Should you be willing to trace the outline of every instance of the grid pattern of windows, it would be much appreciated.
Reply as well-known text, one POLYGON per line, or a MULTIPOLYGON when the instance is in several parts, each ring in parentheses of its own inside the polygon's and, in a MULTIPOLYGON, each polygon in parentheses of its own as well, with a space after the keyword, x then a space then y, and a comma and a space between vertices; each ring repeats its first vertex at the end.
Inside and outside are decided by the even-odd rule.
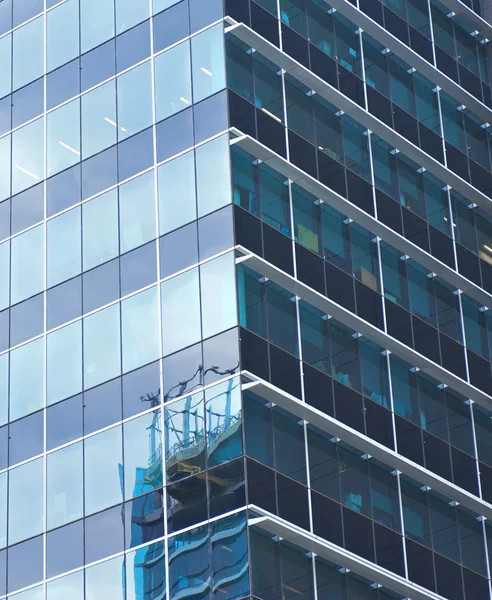
POLYGON ((467 0, 457 15, 447 0, 0 0, 0 600, 294 600, 492 599, 492 265, 492 115, 486 13, 479 0, 467 0))

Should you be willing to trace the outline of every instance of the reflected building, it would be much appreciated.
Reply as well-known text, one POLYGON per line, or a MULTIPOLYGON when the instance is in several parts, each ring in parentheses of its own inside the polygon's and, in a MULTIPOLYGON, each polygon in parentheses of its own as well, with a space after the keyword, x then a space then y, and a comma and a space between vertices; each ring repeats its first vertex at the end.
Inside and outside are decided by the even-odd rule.
POLYGON ((492 110, 489 0, 33 0, 0 0, 0 600, 492 600, 492 110))

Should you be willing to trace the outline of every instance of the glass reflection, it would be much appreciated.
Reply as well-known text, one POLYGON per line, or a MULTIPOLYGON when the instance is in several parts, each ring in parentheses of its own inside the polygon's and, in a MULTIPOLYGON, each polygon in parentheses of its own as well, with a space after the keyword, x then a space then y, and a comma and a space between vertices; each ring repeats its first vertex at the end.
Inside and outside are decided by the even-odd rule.
MULTIPOLYGON (((162 444, 161 411, 157 410, 127 422, 124 425, 124 474, 125 498, 133 498, 162 487, 163 482, 162 475, 162 444)), ((152 402, 159 402, 158 395, 152 402)))
POLYGON ((165 597, 165 547, 163 542, 159 542, 136 550, 126 556, 126 600, 159 600, 165 597))
POLYGON ((170 588, 170 599, 175 600, 187 597, 192 597, 197 600, 208 598, 210 594, 210 586, 211 580, 210 573, 209 542, 208 527, 204 526, 177 536, 169 541, 169 566, 170 588))
POLYGON ((206 391, 206 417, 207 439, 207 459, 209 468, 230 460, 242 454, 242 427, 241 396, 239 380, 234 378, 211 388, 206 391))

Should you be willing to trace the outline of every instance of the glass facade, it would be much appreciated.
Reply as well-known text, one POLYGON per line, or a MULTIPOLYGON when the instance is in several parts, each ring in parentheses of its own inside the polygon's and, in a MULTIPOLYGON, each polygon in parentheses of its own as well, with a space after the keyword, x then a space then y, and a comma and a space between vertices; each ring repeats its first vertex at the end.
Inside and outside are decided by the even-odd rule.
POLYGON ((371 600, 492 600, 492 257, 492 170, 491 15, 483 0, 0 0, 0 599, 25 600, 371 600))

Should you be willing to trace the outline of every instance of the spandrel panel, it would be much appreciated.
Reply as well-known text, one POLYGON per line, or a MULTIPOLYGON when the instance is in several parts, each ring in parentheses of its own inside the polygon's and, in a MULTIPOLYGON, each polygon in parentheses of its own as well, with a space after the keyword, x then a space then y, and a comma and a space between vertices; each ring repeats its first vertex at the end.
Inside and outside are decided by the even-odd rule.
POLYGON ((51 404, 79 393, 82 389, 82 321, 78 321, 68 326, 53 332, 47 338, 47 405, 51 404))
POLYGON ((47 528, 52 529, 81 518, 83 514, 83 447, 82 442, 78 442, 47 455, 47 528))
POLYGON ((8 538, 9 544, 14 544, 20 541, 34 536, 42 532, 44 523, 43 514, 43 459, 42 458, 27 463, 9 471, 9 485, 8 538))
POLYGON ((85 514, 88 515, 117 504, 123 500, 123 492, 121 482, 122 448, 122 433, 121 426, 117 426, 88 438, 84 442, 84 466, 85 484, 84 488, 85 508, 85 514))
POLYGON ((88 389, 121 374, 120 345, 120 304, 115 304, 84 319, 83 329, 84 341, 84 389, 88 389))

